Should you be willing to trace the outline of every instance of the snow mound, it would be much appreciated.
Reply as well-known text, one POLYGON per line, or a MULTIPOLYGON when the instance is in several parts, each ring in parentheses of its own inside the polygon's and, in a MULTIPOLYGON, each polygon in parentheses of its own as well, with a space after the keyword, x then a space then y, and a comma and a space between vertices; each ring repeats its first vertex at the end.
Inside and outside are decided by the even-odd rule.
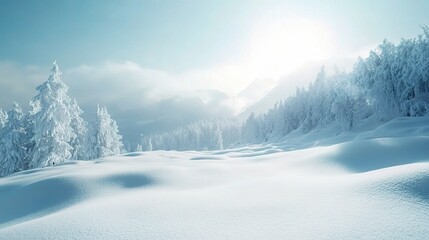
POLYGON ((371 131, 362 131, 339 133, 332 130, 318 130, 305 135, 290 137, 280 143, 248 146, 236 149, 200 152, 192 151, 183 152, 169 151, 139 152, 90 161, 77 161, 46 168, 26 171, 0 179, 0 239, 426 239, 429 233, 429 127, 427 118, 399 118, 382 125, 371 131))

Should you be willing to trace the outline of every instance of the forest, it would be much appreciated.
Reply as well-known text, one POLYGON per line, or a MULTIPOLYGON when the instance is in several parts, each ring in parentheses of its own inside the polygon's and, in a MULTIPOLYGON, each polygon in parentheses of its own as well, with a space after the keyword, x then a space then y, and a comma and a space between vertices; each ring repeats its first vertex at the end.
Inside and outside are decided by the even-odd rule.
MULTIPOLYGON (((386 40, 370 53, 368 57, 357 59, 354 69, 349 73, 337 71, 334 75, 327 75, 323 66, 314 81, 307 88, 297 88, 295 94, 279 102, 265 113, 260 115, 252 114, 245 119, 238 118, 206 120, 193 123, 168 132, 145 136, 135 146, 135 151, 170 150, 216 150, 251 144, 276 141, 294 131, 304 133, 333 124, 339 126, 345 131, 350 131, 360 121, 372 116, 377 118, 382 123, 401 116, 413 117, 426 115, 429 109, 429 27, 423 27, 423 33, 416 38, 404 40, 396 45, 386 40)), ((7 112, 0 110, 0 176, 5 176, 15 172, 34 168, 50 166, 72 160, 86 160, 126 153, 116 123, 109 114, 106 108, 98 106, 95 121, 88 124, 81 116, 82 112, 76 101, 67 95, 68 88, 60 78, 61 73, 55 62, 48 80, 36 88, 38 94, 29 102, 33 110, 24 114, 18 104, 14 103, 12 109, 7 112)))
POLYGON ((307 88, 297 88, 295 94, 279 102, 265 113, 257 116, 253 113, 245 119, 221 119, 197 122, 168 132, 143 137, 140 147, 144 150, 211 150, 227 148, 253 143, 260 143, 277 140, 294 131, 306 133, 314 129, 321 128, 334 124, 346 131, 352 130, 356 123, 372 116, 377 118, 382 123, 401 116, 413 117, 426 115, 429 109, 429 27, 423 27, 423 33, 416 38, 410 39, 404 39, 396 45, 386 40, 370 53, 366 59, 358 58, 352 71, 348 73, 338 71, 334 74, 328 76, 323 67, 313 82, 307 88))

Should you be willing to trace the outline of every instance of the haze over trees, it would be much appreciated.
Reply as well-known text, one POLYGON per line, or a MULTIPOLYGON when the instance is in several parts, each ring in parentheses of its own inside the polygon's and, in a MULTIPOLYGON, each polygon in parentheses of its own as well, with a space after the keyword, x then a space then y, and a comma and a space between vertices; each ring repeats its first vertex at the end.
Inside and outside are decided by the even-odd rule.
POLYGON ((228 148, 240 141, 241 122, 236 119, 216 119, 218 120, 211 121, 207 120, 198 122, 182 127, 181 127, 169 132, 148 136, 144 136, 139 144, 144 151, 149 151, 162 149, 165 150, 177 150, 181 151, 188 150, 210 150, 228 148))
POLYGON ((0 176, 5 176, 18 171, 41 167, 51 166, 71 160, 80 160, 98 158, 118 154, 122 151, 123 146, 116 122, 110 116, 105 107, 98 108, 96 122, 88 130, 87 123, 81 116, 83 112, 79 107, 76 101, 67 96, 68 88, 60 78, 61 73, 56 63, 54 63, 48 80, 37 87, 38 94, 31 101, 32 110, 28 113, 24 114, 18 104, 14 103, 12 109, 6 113, 0 110, 0 161, 1 167, 0 176))
POLYGON ((323 67, 313 83, 306 88, 298 88, 293 96, 279 102, 264 114, 258 116, 252 114, 244 120, 212 121, 201 121, 177 129, 172 131, 145 137, 142 142, 152 139, 154 149, 197 150, 210 150, 226 148, 248 143, 258 143, 277 140, 294 131, 305 133, 318 128, 322 128, 332 124, 337 125, 345 131, 351 130, 358 122, 371 116, 375 117, 381 121, 387 121, 396 117, 407 116, 411 117, 427 115, 429 108, 429 27, 423 27, 423 33, 415 39, 402 40, 397 46, 386 40, 381 44, 364 59, 359 58, 352 71, 348 73, 338 71, 332 75, 328 76, 323 67))

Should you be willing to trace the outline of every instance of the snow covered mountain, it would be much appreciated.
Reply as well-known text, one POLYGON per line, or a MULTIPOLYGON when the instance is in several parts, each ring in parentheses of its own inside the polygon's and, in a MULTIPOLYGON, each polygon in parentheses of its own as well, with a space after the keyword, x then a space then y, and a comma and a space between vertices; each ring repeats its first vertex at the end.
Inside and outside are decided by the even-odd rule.
POLYGON ((303 135, 291 134, 277 144, 254 145, 229 150, 200 152, 192 151, 181 152, 171 151, 136 152, 119 156, 87 161, 72 161, 55 166, 21 172, 0 179, 0 239, 207 239, 426 239, 429 234, 429 117, 410 118, 397 118, 373 129, 374 123, 370 118, 350 132, 338 132, 334 127, 315 130, 303 135))

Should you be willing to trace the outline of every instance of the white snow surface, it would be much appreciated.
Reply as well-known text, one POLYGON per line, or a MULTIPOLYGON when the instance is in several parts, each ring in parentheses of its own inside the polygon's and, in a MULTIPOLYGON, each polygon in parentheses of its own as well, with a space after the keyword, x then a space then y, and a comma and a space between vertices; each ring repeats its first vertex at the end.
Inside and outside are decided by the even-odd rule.
POLYGON ((292 134, 277 143, 247 146, 231 150, 200 152, 190 151, 184 152, 168 151, 138 152, 90 161, 74 161, 56 166, 22 172, 0 179, 0 239, 201 239, 429 239, 429 118, 397 118, 372 130, 358 129, 353 132, 337 133, 333 127, 319 130, 304 135, 292 134))

